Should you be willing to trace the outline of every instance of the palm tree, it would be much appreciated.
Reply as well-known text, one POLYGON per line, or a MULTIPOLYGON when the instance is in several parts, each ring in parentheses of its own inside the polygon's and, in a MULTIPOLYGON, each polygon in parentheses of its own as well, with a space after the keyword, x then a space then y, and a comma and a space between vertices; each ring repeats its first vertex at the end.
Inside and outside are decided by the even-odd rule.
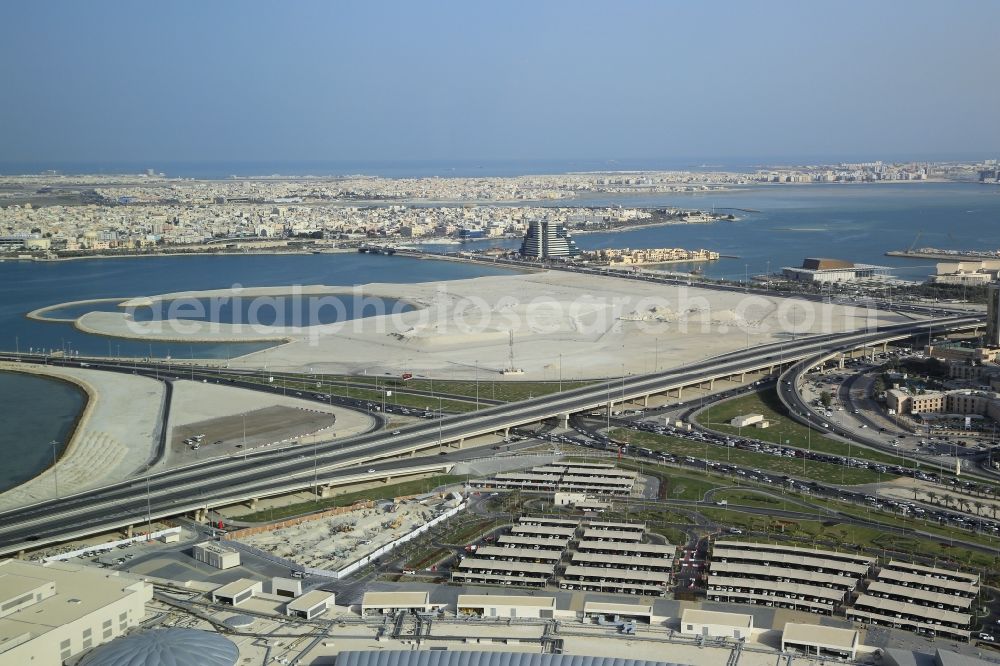
POLYGON ((972 503, 975 507, 977 516, 980 515, 982 510, 985 505, 984 501, 978 500, 977 500, 972 503))
POLYGON ((944 505, 946 507, 950 506, 950 504, 952 500, 953 499, 951 495, 947 493, 942 493, 941 497, 944 505))
POLYGON ((932 504, 936 504, 936 500, 938 496, 938 493, 932 490, 926 492, 928 499, 932 504))

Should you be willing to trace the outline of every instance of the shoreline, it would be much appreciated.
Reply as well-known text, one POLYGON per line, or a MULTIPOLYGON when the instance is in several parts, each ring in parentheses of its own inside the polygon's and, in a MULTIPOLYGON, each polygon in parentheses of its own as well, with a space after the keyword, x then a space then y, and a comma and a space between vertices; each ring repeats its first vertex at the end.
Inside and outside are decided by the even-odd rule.
POLYGON ((85 401, 72 423, 66 439, 58 453, 55 461, 20 483, 0 491, 0 497, 7 493, 25 485, 53 474, 56 466, 78 450, 85 426, 96 408, 100 395, 98 390, 87 382, 79 378, 44 370, 33 364, 23 364, 5 361, 0 363, 0 371, 30 375, 47 378, 53 381, 62 382, 73 386, 83 394, 85 401))

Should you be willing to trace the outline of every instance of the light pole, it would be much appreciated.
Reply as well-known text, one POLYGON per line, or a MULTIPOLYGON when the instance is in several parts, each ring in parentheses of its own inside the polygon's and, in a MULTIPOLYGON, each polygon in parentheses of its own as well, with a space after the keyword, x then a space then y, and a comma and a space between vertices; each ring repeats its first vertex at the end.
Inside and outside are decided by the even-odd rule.
POLYGON ((151 532, 151 503, 150 488, 149 469, 147 466, 146 475, 146 488, 147 510, 147 541, 149 540, 149 536, 151 532))
POLYGON ((476 410, 479 411, 479 375, 478 360, 475 361, 476 379, 476 410))
POLYGON ((318 452, 317 448, 318 444, 314 438, 313 448, 314 458, 314 494, 318 496, 318 452))
POLYGON ((559 357, 559 392, 562 392, 562 355, 560 352, 559 357))
POLYGON ((242 446, 244 454, 244 462, 247 458, 246 437, 246 415, 245 411, 242 415, 242 423, 243 427, 242 438, 242 446))
POLYGON ((443 412, 442 399, 439 395, 438 425, 439 445, 439 453, 443 451, 443 435, 442 430, 443 412))
POLYGON ((53 464, 53 468, 55 491, 56 498, 58 499, 59 495, 58 480, 58 473, 56 453, 56 440, 51 440, 52 454, 53 464))

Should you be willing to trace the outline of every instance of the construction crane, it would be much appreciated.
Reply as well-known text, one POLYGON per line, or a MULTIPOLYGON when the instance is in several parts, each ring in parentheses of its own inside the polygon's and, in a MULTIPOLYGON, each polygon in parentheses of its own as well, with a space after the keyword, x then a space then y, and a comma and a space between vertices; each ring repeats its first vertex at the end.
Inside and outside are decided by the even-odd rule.
POLYGON ((918 231, 914 240, 908 248, 907 253, 912 253, 916 245, 919 241, 922 236, 923 232, 922 231, 918 231))

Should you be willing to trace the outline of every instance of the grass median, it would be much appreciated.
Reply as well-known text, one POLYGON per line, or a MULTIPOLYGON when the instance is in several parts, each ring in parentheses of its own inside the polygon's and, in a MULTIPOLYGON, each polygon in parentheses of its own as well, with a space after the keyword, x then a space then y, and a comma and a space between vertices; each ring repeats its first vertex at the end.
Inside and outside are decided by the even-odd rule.
POLYGON ((870 461, 906 467, 915 467, 913 462, 900 457, 858 445, 853 445, 824 436, 791 419, 781 403, 775 390, 762 391, 708 406, 697 415, 696 422, 706 428, 729 434, 748 437, 777 444, 794 446, 845 457, 862 458, 870 461), (771 426, 761 429, 751 427, 739 428, 728 424, 734 417, 747 414, 762 414, 771 426))
POLYGON ((626 441, 631 445, 648 448, 660 452, 730 464, 745 468, 765 470, 776 474, 808 479, 834 485, 853 485, 875 483, 880 480, 887 481, 898 477, 891 474, 879 474, 873 470, 853 468, 848 466, 797 458, 789 458, 706 443, 700 443, 685 439, 666 435, 622 429, 613 429, 610 434, 617 440, 626 441))

